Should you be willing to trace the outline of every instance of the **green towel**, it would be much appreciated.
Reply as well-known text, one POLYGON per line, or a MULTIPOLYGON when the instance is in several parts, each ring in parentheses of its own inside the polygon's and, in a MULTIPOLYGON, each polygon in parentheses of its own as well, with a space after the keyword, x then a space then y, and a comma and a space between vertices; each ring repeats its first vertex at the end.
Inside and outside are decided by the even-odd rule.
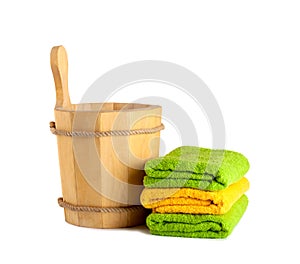
POLYGON ((202 148, 189 146, 183 146, 174 150, 165 156, 150 160, 145 165, 146 176, 144 178, 144 186, 150 188, 159 188, 182 187, 197 188, 212 191, 224 189, 231 184, 236 182, 242 178, 246 174, 249 169, 249 163, 246 157, 239 153, 233 151, 202 148))
POLYGON ((248 199, 246 195, 243 195, 231 208, 226 214, 220 215, 216 215, 200 214, 196 215, 192 214, 166 214, 152 213, 147 217, 146 222, 151 234, 157 235, 168 236, 186 237, 199 238, 224 238, 228 236, 232 231, 239 221, 244 213, 247 207, 248 203, 248 199))

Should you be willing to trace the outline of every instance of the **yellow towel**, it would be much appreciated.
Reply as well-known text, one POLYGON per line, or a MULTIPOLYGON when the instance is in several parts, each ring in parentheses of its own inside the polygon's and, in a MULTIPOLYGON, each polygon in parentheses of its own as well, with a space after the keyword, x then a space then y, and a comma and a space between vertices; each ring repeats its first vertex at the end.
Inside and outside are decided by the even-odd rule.
POLYGON ((189 188, 145 188, 141 195, 141 202, 144 207, 150 209, 155 213, 178 213, 201 214, 224 214, 229 211, 232 206, 249 188, 249 182, 245 177, 233 184, 232 184, 223 190, 212 192, 189 188))

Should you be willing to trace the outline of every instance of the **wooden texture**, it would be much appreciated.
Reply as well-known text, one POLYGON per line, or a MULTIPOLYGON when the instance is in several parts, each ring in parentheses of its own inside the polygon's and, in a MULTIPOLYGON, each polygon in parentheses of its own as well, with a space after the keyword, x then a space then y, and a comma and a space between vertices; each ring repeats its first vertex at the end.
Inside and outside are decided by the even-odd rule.
MULTIPOLYGON (((159 132, 152 134, 93 138, 89 137, 75 137, 57 136, 62 190, 64 201, 76 205, 106 207, 124 207, 139 204, 139 198, 142 187, 142 181, 144 174, 143 168, 146 161, 151 158, 157 157, 159 153, 159 132)), ((56 92, 55 120, 57 129, 71 131, 99 131, 153 128, 161 125, 161 107, 142 104, 104 103, 91 103, 75 105, 71 104, 68 91, 68 74, 67 55, 65 49, 60 46, 52 48, 51 55, 51 66, 55 82, 56 92)), ((144 224, 147 211, 143 207, 139 210, 117 213, 75 212, 65 208, 65 220, 69 223, 79 226, 98 228, 111 228, 126 227, 144 224)))
POLYGON ((71 104, 68 89, 68 63, 67 54, 65 48, 62 46, 56 46, 58 47, 53 47, 51 51, 51 67, 54 79, 56 90, 56 108, 70 109, 71 104))

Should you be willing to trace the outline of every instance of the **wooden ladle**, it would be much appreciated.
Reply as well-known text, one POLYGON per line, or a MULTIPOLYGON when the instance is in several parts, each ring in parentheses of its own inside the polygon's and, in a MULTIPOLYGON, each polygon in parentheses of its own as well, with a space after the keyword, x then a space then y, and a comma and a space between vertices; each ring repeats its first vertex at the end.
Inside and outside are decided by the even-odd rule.
POLYGON ((64 47, 62 46, 56 46, 52 48, 50 56, 51 67, 54 79, 56 90, 56 104, 55 108, 70 109, 71 105, 68 88, 68 62, 67 53, 64 47))

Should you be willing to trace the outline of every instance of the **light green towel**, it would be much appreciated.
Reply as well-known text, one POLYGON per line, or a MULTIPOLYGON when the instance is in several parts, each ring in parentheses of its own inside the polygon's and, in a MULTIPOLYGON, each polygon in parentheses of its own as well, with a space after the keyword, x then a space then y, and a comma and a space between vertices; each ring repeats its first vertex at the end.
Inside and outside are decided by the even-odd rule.
POLYGON ((246 157, 237 152, 226 150, 219 150, 188 146, 183 146, 174 150, 165 156, 150 160, 146 163, 145 168, 146 175, 144 178, 144 185, 148 188, 161 188, 184 187, 197 188, 211 191, 224 189, 231 184, 236 182, 242 178, 246 174, 249 169, 249 163, 246 157))
POLYGON ((151 234, 165 236, 187 237, 198 238, 224 238, 228 236, 232 231, 239 221, 247 208, 248 202, 246 195, 243 195, 231 208, 227 213, 222 215, 196 214, 168 214, 152 213, 147 217, 146 222, 151 234))

